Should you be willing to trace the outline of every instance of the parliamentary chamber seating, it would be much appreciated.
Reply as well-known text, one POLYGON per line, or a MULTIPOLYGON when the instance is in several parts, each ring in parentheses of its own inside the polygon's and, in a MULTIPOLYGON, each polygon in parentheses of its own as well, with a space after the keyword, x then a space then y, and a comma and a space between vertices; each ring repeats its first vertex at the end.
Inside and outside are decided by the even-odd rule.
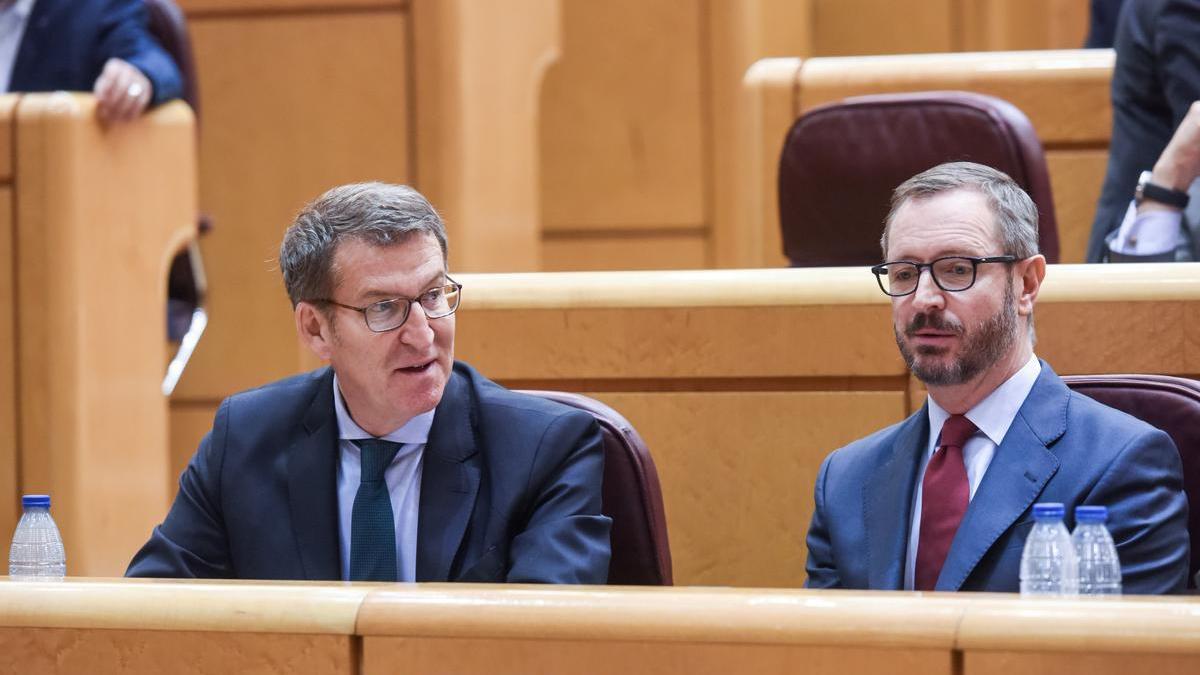
POLYGON ((1200 568, 1200 503, 1200 382, 1191 379, 1159 375, 1135 374, 1115 375, 1068 375, 1063 378, 1071 389, 1147 422, 1169 434, 1180 453, 1183 466, 1184 488, 1189 498, 1189 532, 1192 543, 1188 577, 1189 589, 1196 590, 1196 575, 1200 568))
POLYGON ((924 170, 948 161, 972 161, 1003 170, 1031 195, 1039 210, 1041 251, 1050 263, 1058 262, 1059 246, 1049 174, 1041 143, 1029 119, 1016 106, 996 97, 969 92, 947 91, 857 96, 814 108, 795 120, 786 136, 779 161, 778 181, 779 211, 784 251, 792 267, 873 265, 880 262, 879 236, 888 211, 891 192, 899 183, 924 170))
POLYGON ((608 583, 612 585, 672 585, 672 567, 662 493, 654 462, 644 441, 628 421, 611 407, 583 395, 564 392, 529 390, 523 392, 580 409, 592 415, 600 427, 604 445, 605 466, 602 493, 602 511, 613 520, 611 536, 612 553, 608 583))

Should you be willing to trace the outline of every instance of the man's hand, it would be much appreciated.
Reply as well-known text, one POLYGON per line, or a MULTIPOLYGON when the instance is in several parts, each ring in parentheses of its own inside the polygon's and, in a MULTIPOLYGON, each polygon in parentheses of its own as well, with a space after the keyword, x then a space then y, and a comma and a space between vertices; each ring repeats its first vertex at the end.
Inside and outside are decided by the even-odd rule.
POLYGON ((93 92, 98 102, 97 115, 103 123, 110 124, 130 121, 137 118, 146 108, 152 97, 152 86, 148 78, 135 67, 127 62, 116 58, 109 58, 95 83, 93 92))

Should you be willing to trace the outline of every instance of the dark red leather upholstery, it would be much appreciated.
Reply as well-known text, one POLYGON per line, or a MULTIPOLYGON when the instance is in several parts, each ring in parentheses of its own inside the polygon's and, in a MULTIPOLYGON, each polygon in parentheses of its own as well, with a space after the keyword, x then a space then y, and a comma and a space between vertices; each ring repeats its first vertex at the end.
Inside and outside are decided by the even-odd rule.
POLYGON ((599 424, 604 441, 605 466, 602 512, 612 518, 612 553, 608 583, 612 585, 672 585, 672 566, 661 489, 654 463, 644 442, 627 420, 613 409, 593 399, 573 393, 545 391, 524 391, 531 394, 583 410, 593 415, 599 424))
POLYGON ((1182 378, 1154 375, 1074 375, 1063 378, 1071 389, 1143 420, 1170 435, 1181 455, 1184 475, 1184 487, 1189 499, 1189 531, 1192 544, 1189 571, 1189 588, 1195 588, 1195 576, 1200 567, 1200 381, 1182 378))
POLYGON ((967 92, 925 92, 857 97, 815 108, 796 120, 785 138, 779 169, 779 207, 785 254, 794 266, 859 266, 882 262, 879 241, 893 189, 913 175, 946 161, 973 161, 1004 171, 1029 193, 1039 211, 1041 251, 1050 263, 1058 261, 1059 247, 1050 182, 1042 147, 1028 118, 1012 104, 998 98, 967 92))

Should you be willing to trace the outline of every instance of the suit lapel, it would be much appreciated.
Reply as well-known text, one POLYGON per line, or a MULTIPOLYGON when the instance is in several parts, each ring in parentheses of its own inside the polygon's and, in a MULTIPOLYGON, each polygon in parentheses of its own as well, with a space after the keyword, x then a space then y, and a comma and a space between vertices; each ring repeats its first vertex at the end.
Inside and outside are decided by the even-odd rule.
POLYGON ((953 541, 935 590, 958 591, 975 567, 991 547, 1035 501, 1059 467, 1059 460, 1048 448, 1065 432, 1069 390, 1048 365, 1042 362, 1042 371, 996 452, 981 482, 953 541))
POLYGON ((480 480, 480 470, 476 463, 469 461, 477 452, 474 430, 475 404, 466 378, 456 368, 447 384, 442 400, 438 405, 423 457, 418 531, 416 581, 446 581, 473 511, 480 480))
POLYGON ((304 419, 299 437, 286 453, 289 507, 292 527, 305 577, 310 580, 333 580, 341 578, 338 530, 338 504, 336 492, 336 478, 338 455, 338 432, 332 392, 332 371, 327 370, 317 381, 317 391, 304 419))
POLYGON ((927 443, 928 415, 924 406, 918 413, 909 417, 895 433, 889 461, 872 475, 864 486, 864 512, 868 551, 868 588, 880 590, 899 590, 902 586, 916 474, 922 452, 927 443))

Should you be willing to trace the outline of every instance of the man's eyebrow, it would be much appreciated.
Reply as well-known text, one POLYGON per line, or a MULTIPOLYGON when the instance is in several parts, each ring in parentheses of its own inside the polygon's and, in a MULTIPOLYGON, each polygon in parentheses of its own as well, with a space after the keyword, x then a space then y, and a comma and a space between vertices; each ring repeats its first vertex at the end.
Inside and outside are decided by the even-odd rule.
MULTIPOLYGON (((364 292, 360 297, 365 301, 371 301, 388 299, 392 299, 405 296, 398 294, 393 291, 375 289, 364 292)), ((432 275, 423 283, 420 286, 422 292, 430 289, 437 285, 439 279, 444 280, 448 274, 443 270, 432 275)))

